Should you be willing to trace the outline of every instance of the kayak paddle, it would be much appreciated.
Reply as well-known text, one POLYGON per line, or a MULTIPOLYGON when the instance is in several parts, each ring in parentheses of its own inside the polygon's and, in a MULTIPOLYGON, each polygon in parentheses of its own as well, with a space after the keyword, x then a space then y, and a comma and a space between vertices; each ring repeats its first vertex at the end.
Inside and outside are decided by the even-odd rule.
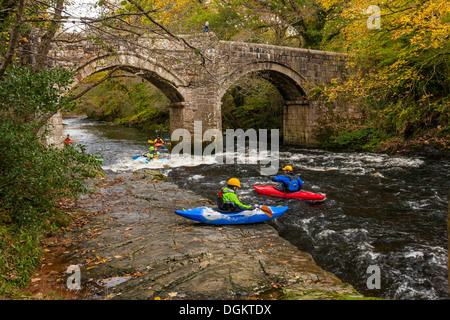
POLYGON ((267 215, 271 218, 273 218, 272 210, 268 207, 264 205, 263 206, 259 206, 259 210, 260 209, 267 215))
POLYGON ((272 212, 272 210, 266 206, 264 206, 264 205, 259 208, 267 215, 271 218, 273 217, 272 212))

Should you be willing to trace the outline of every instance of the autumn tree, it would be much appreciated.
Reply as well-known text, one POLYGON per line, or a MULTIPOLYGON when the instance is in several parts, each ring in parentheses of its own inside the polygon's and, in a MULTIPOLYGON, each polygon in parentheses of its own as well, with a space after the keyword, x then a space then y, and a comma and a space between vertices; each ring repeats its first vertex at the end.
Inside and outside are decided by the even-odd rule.
MULTIPOLYGON (((323 29, 328 15, 331 9, 326 10, 320 3, 314 0, 294 0, 286 1, 272 0, 268 1, 252 0, 242 2, 246 8, 246 14, 251 15, 258 18, 258 22, 255 27, 262 30, 270 30, 273 36, 272 37, 274 44, 296 46, 304 48, 319 49, 321 44, 324 39, 323 29)), ((330 39, 333 36, 329 35, 330 39)))
POLYGON ((439 141, 439 148, 447 149, 445 141, 449 133, 450 73, 449 58, 450 4, 444 0, 400 0, 367 2, 360 0, 347 1, 337 0, 320 0, 321 5, 328 10, 332 9, 335 13, 327 23, 327 30, 331 33, 339 29, 341 50, 349 55, 349 68, 353 70, 347 79, 335 81, 333 86, 324 89, 324 93, 329 103, 345 106, 357 106, 363 117, 351 128, 334 128, 333 133, 334 138, 339 137, 339 131, 355 132, 354 137, 371 137, 372 143, 376 145, 376 139, 398 141, 405 138, 417 137, 432 132, 439 141))
MULTIPOLYGON (((209 21, 211 28, 216 34, 219 39, 260 43, 318 49, 324 39, 323 29, 328 13, 316 0, 301 0, 285 1, 273 0, 269 1, 249 0, 216 0, 197 2, 191 6, 185 20, 181 21, 179 28, 185 27, 185 30, 200 30, 205 21, 209 21)), ((327 35, 329 39, 335 35, 327 35)))

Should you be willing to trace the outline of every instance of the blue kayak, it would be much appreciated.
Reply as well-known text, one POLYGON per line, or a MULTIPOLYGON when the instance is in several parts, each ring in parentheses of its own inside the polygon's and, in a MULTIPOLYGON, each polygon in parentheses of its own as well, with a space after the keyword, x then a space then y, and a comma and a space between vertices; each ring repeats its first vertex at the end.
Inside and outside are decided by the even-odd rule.
POLYGON ((144 156, 140 155, 137 155, 133 157, 133 160, 137 160, 143 163, 145 163, 147 164, 151 162, 156 163, 164 163, 169 161, 169 159, 161 158, 156 159, 148 158, 144 156))
POLYGON ((193 220, 209 224, 218 224, 222 225, 229 224, 244 224, 257 223, 276 218, 285 213, 288 208, 287 206, 269 207, 272 211, 272 217, 270 217, 260 209, 248 210, 230 213, 228 212, 222 212, 217 209, 206 207, 202 207, 190 209, 175 210, 175 213, 180 216, 193 220))

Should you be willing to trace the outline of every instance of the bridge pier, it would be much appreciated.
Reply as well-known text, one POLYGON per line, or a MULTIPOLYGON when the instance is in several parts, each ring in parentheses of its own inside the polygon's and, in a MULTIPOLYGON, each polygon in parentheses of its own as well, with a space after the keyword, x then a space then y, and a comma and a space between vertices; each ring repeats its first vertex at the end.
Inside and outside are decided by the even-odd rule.
MULTIPOLYGON (((171 133, 177 129, 186 129, 191 133, 191 137, 194 138, 194 121, 202 121, 202 134, 209 129, 217 129, 222 130, 222 125, 221 102, 215 98, 215 94, 202 92, 201 94, 195 93, 191 93, 192 100, 181 103, 174 103, 170 105, 170 129, 171 133)), ((298 100, 288 101, 284 101, 283 120, 283 143, 295 145, 308 146, 316 146, 316 141, 314 131, 319 118, 323 112, 323 106, 317 101, 309 101, 305 95, 298 100)))
POLYGON ((49 119, 48 123, 44 129, 42 130, 48 130, 50 131, 45 138, 45 143, 48 145, 52 145, 58 148, 62 148, 64 147, 63 136, 63 132, 62 115, 60 111, 53 116, 49 119))
POLYGON ((316 144, 316 140, 314 136, 314 129, 317 124, 318 119, 322 113, 319 103, 315 101, 308 101, 306 97, 304 99, 296 101, 285 101, 283 115, 283 142, 287 144, 292 144, 306 146, 313 146, 316 144))
POLYGON ((202 121, 202 133, 209 129, 217 129, 222 130, 222 119, 220 106, 220 102, 218 99, 217 89, 213 86, 206 86, 204 87, 197 87, 183 90, 184 101, 169 104, 170 112, 170 129, 171 133, 177 129, 187 129, 193 136, 194 132, 194 121, 202 121))
POLYGON ((178 103, 173 103, 169 104, 170 118, 170 129, 171 133, 176 128, 182 128, 184 123, 185 104, 184 102, 180 102, 178 103))

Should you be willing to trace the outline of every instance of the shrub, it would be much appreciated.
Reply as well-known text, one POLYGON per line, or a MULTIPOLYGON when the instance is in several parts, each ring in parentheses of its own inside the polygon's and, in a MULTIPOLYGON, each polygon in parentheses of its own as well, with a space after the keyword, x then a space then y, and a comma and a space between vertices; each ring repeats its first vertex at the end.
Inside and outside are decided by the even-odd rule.
POLYGON ((0 151, 0 224, 0 293, 9 286, 22 285, 29 279, 32 270, 39 261, 40 247, 37 245, 41 236, 55 229, 63 219, 57 213, 56 204, 62 198, 75 197, 81 192, 85 192, 84 178, 94 176, 98 171, 99 165, 93 156, 84 154, 78 149, 71 146, 61 149, 43 143, 48 132, 44 129, 48 119, 59 110, 69 110, 73 105, 70 98, 64 95, 71 82, 72 76, 71 72, 61 68, 32 73, 29 69, 12 66, 0 81, 0 151))

